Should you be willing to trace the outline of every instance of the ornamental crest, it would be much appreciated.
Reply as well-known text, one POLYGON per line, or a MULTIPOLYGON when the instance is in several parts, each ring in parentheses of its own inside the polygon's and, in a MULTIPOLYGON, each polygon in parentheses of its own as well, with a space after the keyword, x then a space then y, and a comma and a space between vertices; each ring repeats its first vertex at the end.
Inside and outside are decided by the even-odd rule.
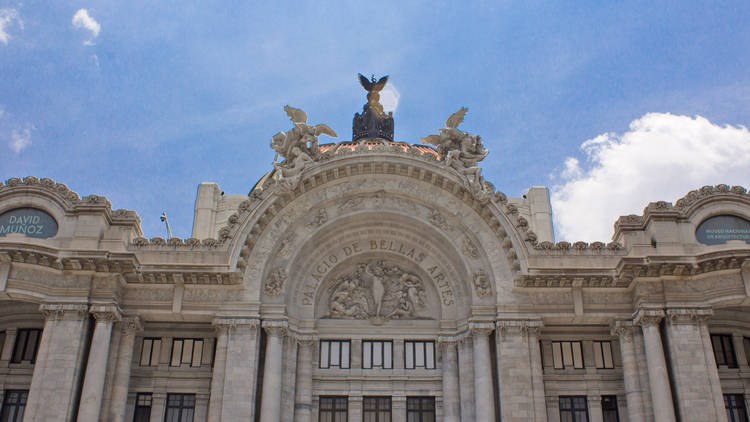
POLYGON ((383 260, 374 260, 368 263, 361 263, 357 265, 355 270, 336 279, 328 302, 329 318, 340 319, 368 319, 377 324, 392 319, 416 319, 427 318, 420 315, 425 308, 425 288, 423 282, 419 276, 408 272, 396 265, 383 260))

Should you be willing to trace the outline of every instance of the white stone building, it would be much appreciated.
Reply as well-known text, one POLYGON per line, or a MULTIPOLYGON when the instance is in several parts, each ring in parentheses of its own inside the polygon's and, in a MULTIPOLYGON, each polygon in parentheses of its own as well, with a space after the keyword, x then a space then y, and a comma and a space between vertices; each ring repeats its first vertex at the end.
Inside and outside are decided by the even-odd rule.
POLYGON ((215 183, 202 183, 198 189, 192 239, 143 238, 136 212, 112 208, 106 197, 81 196, 50 179, 14 178, 0 184, 0 393, 3 421, 425 421, 747 421, 746 402, 750 396, 750 196, 742 187, 705 186, 674 202, 650 202, 641 214, 618 218, 611 243, 554 242, 547 189, 532 187, 523 198, 508 198, 482 179, 469 150, 453 144, 450 121, 438 148, 371 138, 318 146, 316 129, 297 118, 294 130, 273 141, 284 160, 245 196, 224 195, 215 183))

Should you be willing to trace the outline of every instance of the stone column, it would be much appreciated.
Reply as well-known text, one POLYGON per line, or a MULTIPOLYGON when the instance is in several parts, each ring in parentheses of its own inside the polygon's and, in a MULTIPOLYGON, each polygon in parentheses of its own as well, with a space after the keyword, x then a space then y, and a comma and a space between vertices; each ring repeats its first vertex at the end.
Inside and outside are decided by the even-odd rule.
POLYGON ((492 374, 492 370, 489 341, 488 337, 494 329, 494 324, 490 323, 471 323, 470 328, 473 339, 473 349, 475 392, 475 415, 477 421, 493 421, 495 418, 495 403, 493 390, 492 374))
POLYGON ((441 368, 442 370, 442 385, 443 421, 448 422, 456 422, 460 421, 460 402, 458 364, 457 341, 455 337, 446 336, 438 338, 441 346, 442 358, 441 368))
POLYGON ((635 317, 634 324, 642 326, 652 398, 655 419, 660 422, 676 422, 671 390, 660 332, 659 323, 664 317, 664 311, 660 309, 640 309, 635 317))
POLYGON ((599 421, 603 420, 603 414, 601 404, 601 395, 592 395, 587 395, 587 401, 589 412, 589 420, 594 421, 599 421))
POLYGON ((474 395, 474 385, 472 339, 468 334, 460 336, 458 356, 459 364, 459 381, 461 409, 461 419, 464 421, 471 421, 475 420, 474 406, 475 402, 474 395))
POLYGON ((93 336, 91 342, 78 415, 78 421, 97 421, 100 415, 109 350, 113 323, 121 318, 120 312, 116 305, 92 305, 90 311, 96 321, 93 336))
POLYGON ((261 404, 261 422, 278 422, 280 417, 280 406, 282 386, 282 367, 283 339, 286 333, 287 322, 283 321, 264 321, 262 325, 266 332, 266 349, 261 404))
POLYGON ((2 353, 0 356, 0 361, 9 362, 12 358, 13 349, 17 335, 17 328, 9 328, 5 330, 5 338, 4 343, 2 346, 2 353))
POLYGON ((217 422, 221 421, 221 417, 223 390, 225 381, 226 361, 227 357, 228 325, 221 324, 217 324, 218 319, 213 321, 216 329, 217 335, 214 360, 210 390, 208 417, 208 422, 217 422))
POLYGON ((167 398, 167 394, 159 392, 159 393, 154 392, 152 395, 152 406, 150 416, 150 421, 161 421, 165 419, 166 403, 167 398))
POLYGON ((744 346, 744 336, 740 333, 732 333, 732 339, 735 352, 735 356, 737 363, 741 373, 746 372, 750 370, 744 346))
POLYGON ((300 336, 297 338, 298 346, 297 367, 296 380, 294 422, 312 422, 312 391, 313 351, 315 343, 314 337, 310 336, 300 336))
POLYGON ((645 422, 645 418, 642 395, 638 371, 638 366, 633 336, 633 326, 631 321, 616 321, 611 328, 611 334, 617 336, 618 338, 622 360, 625 393, 627 404, 628 418, 629 422, 645 422))
POLYGON ((212 388, 209 421, 217 421, 254 420, 257 374, 258 352, 257 346, 259 334, 258 330, 259 320, 252 318, 217 318, 212 322, 219 330, 215 362, 220 363, 219 373, 215 373, 216 381, 212 379, 211 388, 212 388), (215 408, 220 405, 220 409, 215 408))
POLYGON ((280 415, 280 422, 294 422, 294 407, 296 396, 296 374, 297 368, 298 346, 297 340, 292 336, 287 336, 284 339, 283 351, 284 350, 282 374, 283 374, 282 381, 281 406, 280 415))
POLYGON ((109 420, 116 422, 124 422, 125 418, 127 398, 128 393, 135 342, 136 332, 142 329, 139 317, 132 317, 130 318, 123 318, 121 322, 121 332, 118 352, 114 375, 112 391, 112 398, 109 413, 109 420))
POLYGON ((666 335, 668 340, 668 351, 671 357, 673 386, 679 414, 682 420, 696 420, 727 421, 719 378, 706 321, 714 314, 709 307, 685 307, 667 309, 666 335))
POLYGON ((41 304, 40 310, 46 318, 34 368, 24 419, 25 422, 59 420, 71 420, 74 412, 76 391, 79 384, 88 324, 88 304, 41 304))
POLYGON ((501 386, 499 394, 501 417, 504 421, 546 421, 546 408, 542 375, 540 350, 538 344, 538 332, 541 328, 542 324, 541 320, 528 320, 509 319, 497 321, 496 343, 497 347, 497 363, 499 382, 501 386))

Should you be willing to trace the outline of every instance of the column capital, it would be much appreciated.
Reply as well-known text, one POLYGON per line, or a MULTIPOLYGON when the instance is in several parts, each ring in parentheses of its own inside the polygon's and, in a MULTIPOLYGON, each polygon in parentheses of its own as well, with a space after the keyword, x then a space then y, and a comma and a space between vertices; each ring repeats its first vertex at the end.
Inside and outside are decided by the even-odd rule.
POLYGON ((112 322, 120 320, 122 316, 120 311, 117 305, 111 304, 95 304, 90 306, 89 311, 92 314, 96 321, 108 321, 112 322))
POLYGON ((540 319, 500 319, 496 321, 497 330, 501 337, 503 337, 507 334, 517 333, 524 337, 528 335, 537 336, 541 330, 543 323, 540 319))
POLYGON ((268 336, 273 337, 283 337, 287 334, 288 328, 288 324, 286 321, 274 320, 267 320, 262 322, 261 326, 266 332, 268 336))
POLYGON ((39 309, 46 319, 53 319, 60 320, 64 319, 81 320, 85 318, 89 307, 87 304, 73 303, 44 303, 40 305, 39 309))
POLYGON ((469 325, 469 330, 473 337, 487 337, 495 328, 495 324, 488 322, 471 322, 469 325))
POLYGON ((633 320, 633 324, 644 327, 647 326, 657 326, 660 322, 665 316, 664 310, 659 308, 642 308, 637 311, 633 320))
POLYGON ((123 334, 133 334, 143 330, 143 326, 140 317, 136 316, 130 316, 121 318, 121 330, 123 334))
POLYGON ((460 336, 456 335, 443 335, 438 337, 438 343, 441 347, 445 348, 449 347, 453 347, 455 348, 460 340, 460 336))
POLYGON ((318 338, 316 334, 291 332, 289 334, 292 339, 300 346, 305 347, 312 346, 316 342, 318 338))
POLYGON ((713 316, 713 311, 710 307, 702 306, 700 307, 674 307, 668 308, 666 313, 670 324, 674 325, 681 324, 698 324, 702 322, 707 321, 713 316))
POLYGON ((621 340, 631 341, 633 337, 634 324, 632 320, 615 320, 610 326, 610 331, 611 335, 616 336, 621 340))

